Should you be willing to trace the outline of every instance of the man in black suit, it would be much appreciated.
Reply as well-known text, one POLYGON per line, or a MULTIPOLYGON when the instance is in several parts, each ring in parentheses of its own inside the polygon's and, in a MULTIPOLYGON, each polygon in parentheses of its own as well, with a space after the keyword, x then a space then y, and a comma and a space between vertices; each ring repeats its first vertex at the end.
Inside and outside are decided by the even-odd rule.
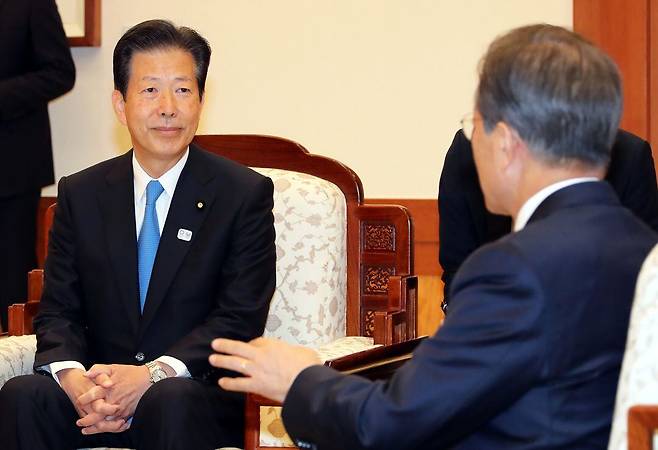
POLYGON ((190 28, 178 28, 166 21, 154 20, 137 25, 126 32, 115 46, 113 103, 118 119, 129 129, 134 150, 60 180, 58 202, 50 238, 43 297, 34 325, 37 337, 35 368, 40 374, 10 379, 0 392, 0 432, 3 449, 33 449, 107 446, 146 449, 208 449, 242 444, 244 396, 216 389, 217 372, 208 364, 211 338, 218 335, 246 341, 262 334, 275 284, 275 262, 272 181, 247 168, 191 145, 201 113, 210 49, 207 41, 190 28))
POLYGON ((7 329, 7 309, 10 304, 26 299, 26 273, 36 267, 35 244, 37 210, 42 187, 52 184, 54 180, 48 102, 71 90, 75 80, 75 69, 60 17, 54 0, 0 0, 0 102, 0 147, 3 151, 0 172, 0 324, 7 329))
MULTIPOLYGON (((478 180, 470 142, 460 129, 455 135, 446 155, 439 185, 439 260, 443 269, 444 295, 442 309, 447 313, 451 283, 459 267, 473 251, 485 244, 500 238, 512 230, 512 222, 510 217, 493 214, 486 210, 483 195, 478 180)), ((658 232, 658 192, 651 148, 648 142, 630 133, 620 129, 617 134, 612 149, 610 163, 605 179, 615 190, 622 204, 628 208, 653 229, 658 232)))
POLYGON ((482 62, 474 114, 464 128, 472 133, 474 158, 488 210, 513 217, 515 232, 477 250, 465 262, 454 279, 451 311, 436 334, 419 345, 412 357, 390 380, 372 382, 356 376, 346 376, 319 364, 312 351, 261 338, 249 343, 220 339, 213 341, 215 366, 239 371, 248 377, 219 379, 223 389, 258 393, 283 402, 283 420, 287 431, 303 448, 372 449, 452 448, 457 449, 600 449, 606 447, 636 277, 644 259, 658 238, 655 233, 622 205, 604 178, 621 111, 621 84, 617 68, 608 56, 574 33, 551 25, 534 25, 513 30, 492 42, 482 62))

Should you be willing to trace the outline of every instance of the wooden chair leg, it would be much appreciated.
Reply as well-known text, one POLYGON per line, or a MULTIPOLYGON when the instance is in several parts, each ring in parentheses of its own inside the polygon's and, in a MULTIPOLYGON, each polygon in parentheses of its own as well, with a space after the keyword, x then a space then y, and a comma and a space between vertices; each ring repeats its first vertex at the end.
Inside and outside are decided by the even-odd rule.
POLYGON ((655 430, 658 429, 658 405, 639 405, 630 408, 628 414, 628 450, 651 450, 653 447, 653 439, 655 430))

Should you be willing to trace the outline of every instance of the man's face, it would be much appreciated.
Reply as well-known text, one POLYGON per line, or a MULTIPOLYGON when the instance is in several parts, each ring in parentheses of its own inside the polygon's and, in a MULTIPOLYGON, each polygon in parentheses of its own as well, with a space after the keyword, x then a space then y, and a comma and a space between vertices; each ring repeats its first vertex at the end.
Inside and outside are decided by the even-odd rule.
POLYGON ((118 90, 113 92, 113 102, 117 116, 122 123, 128 127, 137 159, 144 169, 152 176, 158 176, 165 171, 174 165, 181 158, 196 132, 202 108, 198 85, 195 75, 195 66, 193 57, 188 52, 175 48, 133 53, 130 66, 130 75, 125 99, 118 90))
POLYGON ((483 193, 486 207, 490 212, 497 214, 510 214, 501 204, 502 196, 504 190, 504 180, 501 175, 496 152, 499 151, 499 147, 497 127, 489 133, 485 130, 482 117, 476 109, 474 114, 473 127, 474 125, 472 140, 473 155, 481 188, 483 193))

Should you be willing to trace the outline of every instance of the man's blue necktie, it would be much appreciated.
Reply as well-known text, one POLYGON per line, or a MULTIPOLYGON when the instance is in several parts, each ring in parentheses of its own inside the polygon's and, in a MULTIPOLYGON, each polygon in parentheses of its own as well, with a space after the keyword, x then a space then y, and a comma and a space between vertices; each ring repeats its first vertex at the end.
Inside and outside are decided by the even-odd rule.
POLYGON ((158 198, 164 190, 160 182, 156 180, 151 180, 147 186, 146 191, 146 204, 143 221, 138 240, 138 270, 139 280, 140 310, 143 312, 150 279, 155 258, 157 251, 160 238, 159 225, 155 205, 158 198))

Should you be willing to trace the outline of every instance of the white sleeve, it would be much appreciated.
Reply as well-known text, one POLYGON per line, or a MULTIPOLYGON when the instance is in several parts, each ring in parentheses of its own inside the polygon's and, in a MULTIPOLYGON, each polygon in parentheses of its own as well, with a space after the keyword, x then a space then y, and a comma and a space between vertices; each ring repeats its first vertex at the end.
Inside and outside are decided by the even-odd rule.
POLYGON ((192 378, 188 370, 186 365, 178 359, 173 357, 164 355, 156 359, 155 361, 159 361, 173 368, 176 373, 176 377, 192 378))
POLYGON ((84 366, 79 362, 75 361, 60 361, 58 362, 54 362, 48 365, 44 365, 39 367, 38 369, 46 371, 50 373, 58 384, 62 387, 56 372, 58 372, 65 369, 78 368, 84 371, 86 370, 84 366))

